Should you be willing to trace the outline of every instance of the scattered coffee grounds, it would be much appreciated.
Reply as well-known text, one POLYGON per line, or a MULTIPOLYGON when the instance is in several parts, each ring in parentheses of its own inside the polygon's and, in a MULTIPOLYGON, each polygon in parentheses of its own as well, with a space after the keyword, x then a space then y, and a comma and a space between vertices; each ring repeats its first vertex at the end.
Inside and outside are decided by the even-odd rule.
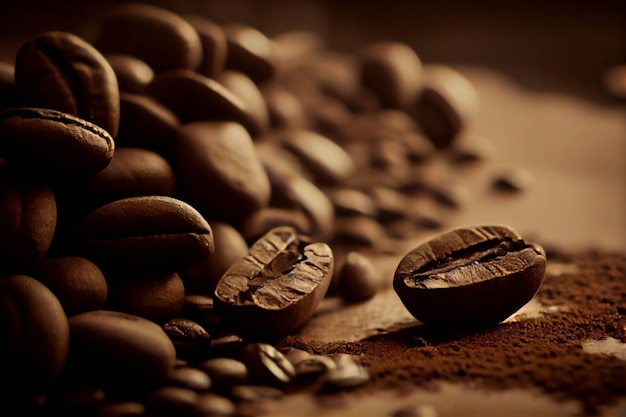
POLYGON ((549 264, 568 266, 558 273, 548 272, 536 298, 549 312, 485 328, 456 328, 428 327, 420 324, 394 332, 375 336, 358 342, 342 343, 305 343, 296 336, 286 338, 282 344, 321 354, 346 353, 359 356, 370 372, 370 383, 358 389, 363 393, 414 386, 434 389, 441 382, 462 383, 491 390, 522 389, 538 389, 560 400, 578 400, 588 416, 600 413, 603 406, 610 406, 626 394, 626 361, 608 355, 587 353, 583 348, 583 343, 589 340, 601 340, 610 337, 626 343, 626 256, 606 253, 570 253, 548 253, 549 264))

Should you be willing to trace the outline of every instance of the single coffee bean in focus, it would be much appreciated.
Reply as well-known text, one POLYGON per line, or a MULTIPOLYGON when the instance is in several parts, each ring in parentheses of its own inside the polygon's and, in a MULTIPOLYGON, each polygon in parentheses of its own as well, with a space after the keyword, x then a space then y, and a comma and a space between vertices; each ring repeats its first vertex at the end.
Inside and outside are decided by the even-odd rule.
POLYGON ((456 229, 440 235, 410 251, 400 262, 394 274, 393 286, 405 306, 416 319, 429 324, 487 325, 499 323, 517 311, 533 297, 542 283, 546 267, 546 253, 539 245, 526 243, 514 230, 505 226, 477 226, 456 229))

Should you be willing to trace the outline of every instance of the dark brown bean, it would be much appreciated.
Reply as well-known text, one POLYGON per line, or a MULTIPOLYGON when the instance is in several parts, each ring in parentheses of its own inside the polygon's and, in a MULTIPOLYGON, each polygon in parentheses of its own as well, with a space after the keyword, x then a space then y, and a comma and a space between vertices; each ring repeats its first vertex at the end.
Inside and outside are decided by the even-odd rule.
POLYGON ((452 230, 435 237, 406 254, 399 264, 394 275, 394 288, 407 309, 421 322, 436 324, 495 324, 505 319, 531 300, 543 281, 546 265, 545 253, 540 247, 526 243, 515 231, 505 226, 477 226, 452 230))
POLYGON ((202 58, 202 44, 199 36, 193 26, 179 15, 163 8, 153 5, 138 3, 129 3, 116 6, 104 16, 95 38, 94 47, 106 54, 121 54, 134 56, 144 61, 156 72, 172 69, 198 69, 202 58), (150 38, 150 42, 145 41, 150 38))
POLYGON ((226 68, 243 72, 256 82, 260 82, 274 78, 277 74, 279 61, 279 54, 277 45, 263 33, 254 27, 240 23, 230 23, 222 26, 226 36, 228 52, 226 62, 226 68))
POLYGON ((95 210, 81 223, 79 232, 86 246, 85 251, 96 264, 102 263, 110 267, 126 262, 125 269, 133 265, 139 268, 146 268, 163 272, 168 270, 172 271, 187 267, 210 255, 214 248, 213 236, 210 226, 198 211, 186 202, 172 197, 162 196, 141 196, 114 201, 95 210))
POLYGON ((88 42, 73 34, 59 31, 51 31, 38 34, 22 44, 16 56, 15 67, 15 81, 24 106, 53 109, 75 116, 99 126, 115 138, 118 131, 120 110, 119 103, 119 90, 116 75, 110 64, 101 53, 88 42))
POLYGON ((163 329, 173 342, 177 352, 177 357, 191 359, 206 355, 211 346, 211 336, 201 325, 193 320, 186 318, 175 318, 167 321, 162 325, 163 329))
POLYGON ((369 258, 358 252, 349 250, 339 273, 339 285, 342 298, 347 301, 352 302, 359 302, 367 300, 371 298, 382 288, 384 283, 382 275, 377 269, 369 258))
POLYGON ((249 372, 251 381, 259 385, 277 386, 281 387, 289 383, 296 373, 294 366, 289 361, 280 351, 270 344, 264 343, 250 343, 242 348, 240 355, 240 359, 246 366, 249 372))
POLYGON ((208 374, 212 381, 214 390, 222 392, 227 392, 233 385, 245 384, 249 383, 249 374, 246 365, 238 359, 222 357, 218 357, 205 360, 197 364, 197 367, 208 374))
POLYGON ((228 51, 228 47, 225 33, 220 25, 205 16, 195 15, 184 15, 183 17, 192 25, 198 34, 202 45, 202 59, 197 71, 202 74, 209 77, 214 77, 224 69, 228 51))
POLYGON ((43 177, 60 173, 85 175, 98 172, 106 167, 113 157, 115 146, 111 135, 105 130, 94 124, 66 113, 50 109, 30 108, 12 108, 4 111, 0 116, 0 156, 4 157, 9 165, 28 175, 43 177))
POLYGON ((154 76, 154 72, 148 64, 135 56, 118 54, 109 54, 104 56, 112 68, 116 76, 120 93, 125 92, 136 94, 144 94, 147 88, 154 76))
POLYGON ((309 244, 291 227, 278 227, 269 232, 251 246, 249 253, 234 264, 228 269, 217 285, 214 299, 216 311, 221 319, 243 333, 253 334, 259 337, 270 338, 284 335, 305 323, 311 316, 324 296, 331 280, 334 266, 332 251, 328 245, 322 242, 309 244))

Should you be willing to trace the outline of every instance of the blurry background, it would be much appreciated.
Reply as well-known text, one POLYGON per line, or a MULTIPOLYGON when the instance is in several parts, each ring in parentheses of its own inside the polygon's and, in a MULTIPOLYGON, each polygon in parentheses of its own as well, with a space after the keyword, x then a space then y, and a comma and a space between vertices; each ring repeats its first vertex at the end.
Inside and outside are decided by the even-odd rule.
MULTIPOLYGON (((456 64, 484 65, 503 71, 530 88, 551 88, 583 95, 590 99, 602 101, 608 99, 602 90, 601 75, 608 66, 626 61, 626 3, 622 0, 465 0, 422 1, 396 0, 154 0, 148 2, 182 13, 197 13, 208 17, 219 23, 240 22, 250 24, 269 35, 292 29, 314 30, 323 35, 330 47, 347 50, 368 41, 387 39, 405 42, 413 47, 425 63, 435 61, 456 64)), ((123 1, 102 0, 88 1, 0 0, 0 58, 11 60, 21 39, 41 29, 62 29, 85 35, 94 29, 89 25, 102 17, 103 11, 123 1)))

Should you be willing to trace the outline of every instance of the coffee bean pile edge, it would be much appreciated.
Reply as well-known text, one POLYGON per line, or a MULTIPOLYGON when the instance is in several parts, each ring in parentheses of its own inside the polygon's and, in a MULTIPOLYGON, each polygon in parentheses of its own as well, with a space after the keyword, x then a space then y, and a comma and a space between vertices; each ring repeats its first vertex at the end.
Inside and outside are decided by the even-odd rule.
MULTIPOLYGON (((129 3, 111 9, 93 40, 62 31, 39 32, 23 42, 13 64, 3 63, 0 90, 0 260, 0 312, 5 385, 3 400, 26 413, 110 416, 133 415, 246 415, 255 401, 305 389, 324 392, 349 389, 369 382, 368 370, 356 356, 346 354, 312 355, 294 348, 279 350, 271 344, 305 324, 324 297, 338 296, 348 303, 370 300, 385 283, 370 256, 398 253, 398 243, 423 231, 445 230, 447 216, 467 204, 458 173, 486 157, 469 129, 479 99, 469 80, 445 65, 425 65, 409 45, 390 41, 373 42, 352 53, 329 51, 313 33, 293 31, 270 37, 244 24, 217 24, 205 16, 185 16, 148 4, 129 3)), ((492 297, 501 282, 516 282, 515 297, 495 312, 485 312, 473 322, 499 322, 531 298, 544 277, 545 253, 502 225, 453 230, 406 255, 393 283, 408 309, 425 323, 451 320, 424 316, 417 275, 436 286, 463 287, 468 280, 481 297, 492 297)), ((496 177, 493 187, 520 190, 527 184, 496 177)))

